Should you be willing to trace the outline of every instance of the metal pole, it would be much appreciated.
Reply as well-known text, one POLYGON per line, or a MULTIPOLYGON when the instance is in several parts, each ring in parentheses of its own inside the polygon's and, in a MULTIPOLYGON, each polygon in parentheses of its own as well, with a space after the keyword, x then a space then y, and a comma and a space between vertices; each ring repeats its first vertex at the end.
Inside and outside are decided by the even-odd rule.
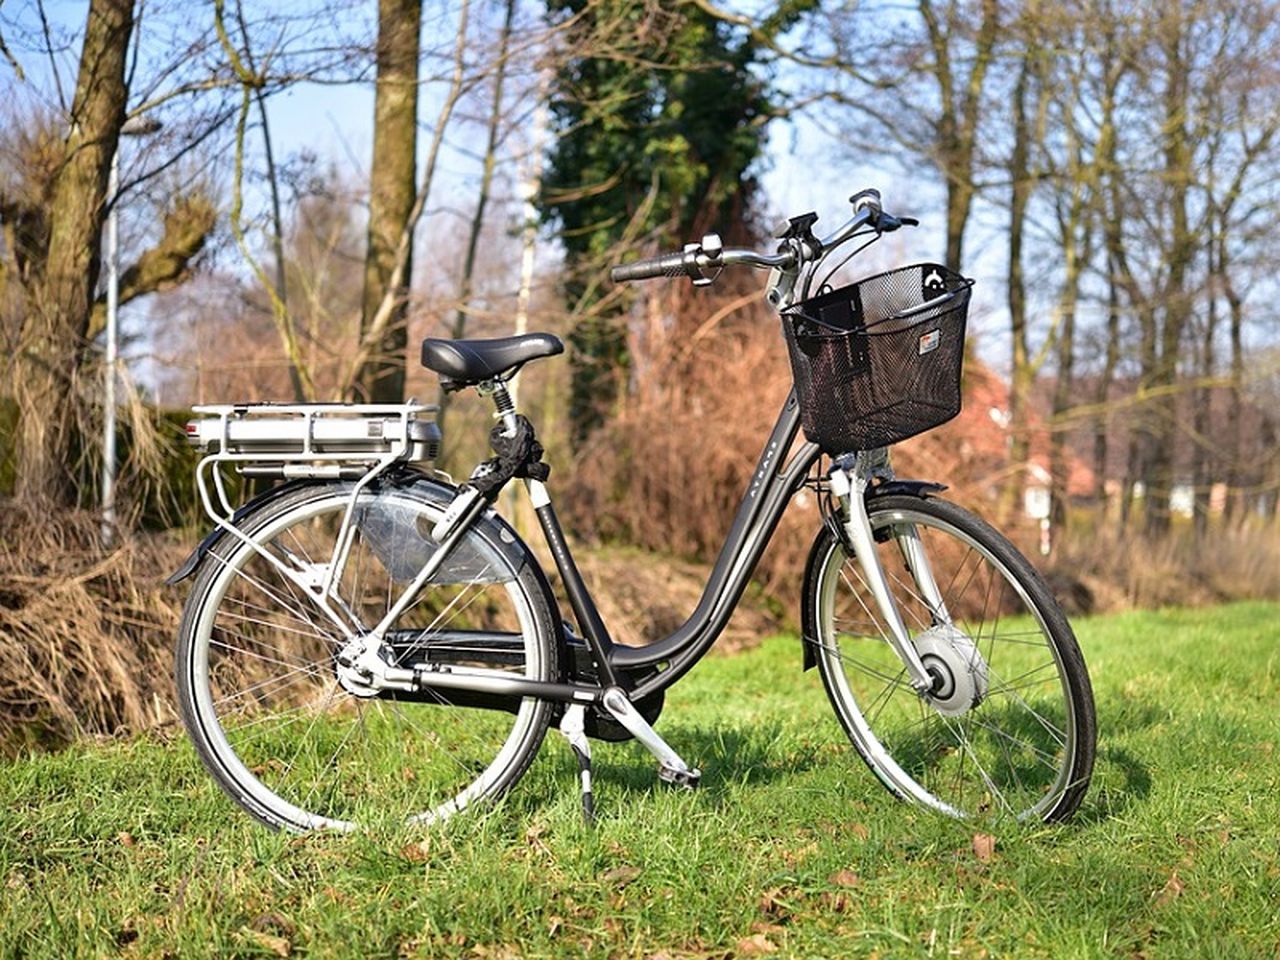
MULTIPOLYGON (((119 145, 119 141, 111 161, 107 194, 110 202, 106 225, 105 252, 107 271, 103 459, 101 493, 102 516, 101 535, 104 546, 109 546, 113 542, 116 530, 115 487, 117 468, 117 447, 116 442, 118 361, 119 345, 118 318, 119 281, 118 266, 119 145)), ((135 116, 125 121, 120 130, 120 137, 141 137, 155 133, 161 129, 162 123, 155 119, 135 116)))
MULTIPOLYGON (((549 78, 545 73, 539 83, 539 101, 533 117, 533 139, 524 176, 520 180, 519 189, 522 196, 522 255, 520 279, 515 317, 515 335, 527 333, 529 307, 535 262, 538 212, 535 201, 541 186, 544 142, 548 118, 546 95, 549 78)), ((518 401, 518 380, 513 380, 508 387, 513 403, 518 401)))
MULTIPOLYGON (((535 201, 541 186, 544 142, 548 116, 546 91, 550 78, 545 72, 539 83, 539 101, 533 117, 533 140, 524 173, 520 180, 519 189, 522 196, 522 254, 520 280, 515 317, 515 335, 524 335, 527 331, 536 249, 538 212, 535 201)), ((519 511, 524 502, 516 496, 516 484, 511 484, 508 489, 506 511, 519 532, 524 532, 528 526, 519 511)), ((509 382, 508 389, 513 405, 518 404, 518 377, 509 382)))
POLYGON ((102 521, 101 534, 104 545, 110 545, 114 538, 116 515, 114 502, 116 470, 116 392, 118 349, 118 225, 119 153, 118 148, 113 154, 110 168, 108 190, 111 205, 108 214, 106 228, 107 287, 106 294, 106 355, 102 485, 102 521))

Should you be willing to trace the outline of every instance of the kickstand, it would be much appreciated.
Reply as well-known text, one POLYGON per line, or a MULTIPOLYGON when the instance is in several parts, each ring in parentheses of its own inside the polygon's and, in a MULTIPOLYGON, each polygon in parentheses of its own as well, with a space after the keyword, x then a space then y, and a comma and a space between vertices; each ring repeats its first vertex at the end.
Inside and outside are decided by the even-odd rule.
POLYGON ((591 778, 591 755, 589 739, 586 735, 584 722, 585 708, 580 704, 572 704, 566 708, 559 725, 560 732, 564 735, 577 759, 580 775, 582 808, 584 820, 588 827, 594 827, 596 820, 591 778))

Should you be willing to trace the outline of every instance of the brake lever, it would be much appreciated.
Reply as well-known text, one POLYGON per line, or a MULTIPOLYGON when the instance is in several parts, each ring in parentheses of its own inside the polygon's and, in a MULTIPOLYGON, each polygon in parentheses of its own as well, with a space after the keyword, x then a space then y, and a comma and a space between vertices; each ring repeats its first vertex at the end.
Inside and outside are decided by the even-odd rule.
POLYGON ((908 217, 899 217, 883 212, 882 211, 875 226, 878 233, 883 233, 892 232, 904 226, 918 226, 919 222, 916 218, 908 217))

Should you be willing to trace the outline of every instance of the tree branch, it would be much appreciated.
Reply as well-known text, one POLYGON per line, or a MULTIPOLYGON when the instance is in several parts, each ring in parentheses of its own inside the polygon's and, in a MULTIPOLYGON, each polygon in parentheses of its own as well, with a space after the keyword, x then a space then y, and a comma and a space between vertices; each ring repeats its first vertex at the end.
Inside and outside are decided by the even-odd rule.
MULTIPOLYGON (((164 231, 160 241, 123 272, 119 285, 119 303, 126 303, 138 297, 170 288, 183 282, 190 276, 190 263, 202 249, 216 222, 217 212, 213 203, 203 194, 198 193, 180 199, 164 219, 164 231)), ((106 327, 106 293, 95 299, 87 333, 88 339, 93 339, 106 327)))

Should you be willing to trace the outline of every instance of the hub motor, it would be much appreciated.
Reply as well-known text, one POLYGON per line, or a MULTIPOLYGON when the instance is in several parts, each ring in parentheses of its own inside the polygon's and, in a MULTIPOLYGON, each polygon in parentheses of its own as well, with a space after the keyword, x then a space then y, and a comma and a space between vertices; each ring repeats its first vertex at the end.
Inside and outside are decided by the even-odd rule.
POLYGON ((988 691, 988 666, 973 640, 952 624, 936 624, 915 637, 913 642, 922 662, 934 680, 933 690, 925 697, 939 713, 948 716, 959 716, 981 703, 988 691))

